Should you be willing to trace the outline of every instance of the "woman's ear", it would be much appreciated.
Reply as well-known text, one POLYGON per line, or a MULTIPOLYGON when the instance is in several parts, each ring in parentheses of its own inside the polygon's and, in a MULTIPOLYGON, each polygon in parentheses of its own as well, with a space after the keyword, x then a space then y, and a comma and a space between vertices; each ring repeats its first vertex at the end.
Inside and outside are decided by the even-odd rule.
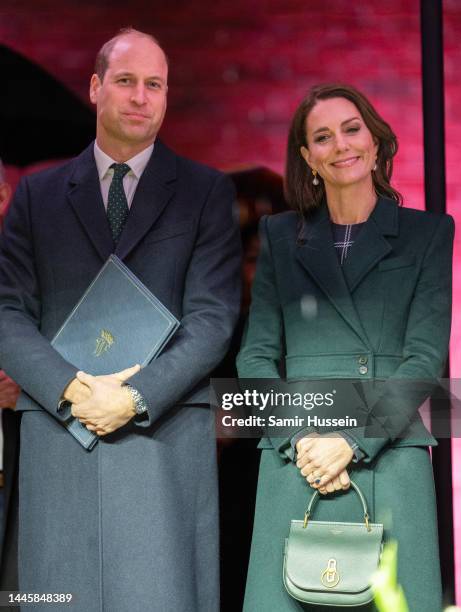
POLYGON ((376 158, 378 157, 379 149, 379 140, 375 138, 373 138, 374 144, 375 154, 376 158))
POLYGON ((310 164, 309 162, 310 158, 310 153, 306 146, 301 146, 300 151, 301 155, 304 159, 309 166, 310 164))

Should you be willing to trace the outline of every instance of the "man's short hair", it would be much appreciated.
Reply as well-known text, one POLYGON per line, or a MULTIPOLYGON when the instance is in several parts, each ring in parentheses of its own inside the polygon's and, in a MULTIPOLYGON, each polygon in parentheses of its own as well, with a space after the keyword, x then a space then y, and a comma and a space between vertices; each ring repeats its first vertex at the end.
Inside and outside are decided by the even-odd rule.
POLYGON ((1 159, 0 157, 0 184, 6 182, 6 178, 5 169, 1 159))
MULTIPOLYGON (((119 39, 127 35, 133 34, 148 38, 161 48, 159 41, 152 35, 135 29, 131 27, 126 27, 121 29, 120 29, 118 33, 101 47, 97 54, 95 62, 95 67, 94 71, 102 82, 109 65, 109 60, 112 50, 119 39)), ((162 48, 167 63, 168 65, 168 59, 162 48)))

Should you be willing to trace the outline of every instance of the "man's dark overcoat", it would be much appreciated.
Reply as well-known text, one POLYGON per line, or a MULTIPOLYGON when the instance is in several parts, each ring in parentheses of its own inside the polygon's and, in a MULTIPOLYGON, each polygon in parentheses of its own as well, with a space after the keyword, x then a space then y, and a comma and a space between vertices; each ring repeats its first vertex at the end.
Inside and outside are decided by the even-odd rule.
MULTIPOLYGON (((399 545, 399 577, 408 599, 411 612, 434 612, 441 609, 441 595, 434 485, 428 447, 437 443, 423 425, 417 411, 436 377, 441 376, 447 355, 451 316, 451 270, 454 221, 447 215, 437 215, 400 207, 393 201, 380 198, 341 268, 335 251, 327 208, 323 206, 302 223, 294 211, 263 219, 261 226, 262 247, 252 293, 252 303, 247 331, 237 363, 240 378, 278 378, 280 362, 285 364, 287 379, 347 379, 362 382, 369 428, 348 431, 365 454, 363 462, 348 465, 352 477, 361 487, 369 502, 372 520, 384 523, 386 539, 397 538, 399 545)), ((302 519, 312 491, 294 463, 294 452, 290 441, 298 426, 284 437, 269 436, 263 439, 251 556, 244 608, 245 612, 284 612, 304 609, 285 592, 282 582, 283 550, 291 519, 302 519)), ((364 521, 354 492, 325 496, 315 510, 314 520, 364 521)))
POLYGON ((17 408, 23 411, 20 468, 20 589, 27 592, 74 593, 77 611, 212 611, 218 609, 218 566, 217 501, 214 427, 208 403, 207 376, 225 353, 239 311, 239 243, 233 215, 234 191, 230 181, 221 173, 178 156, 157 140, 150 160, 138 184, 127 222, 116 248, 113 244, 101 194, 92 145, 68 164, 22 179, 6 219, 0 250, 0 363, 25 391, 17 408), (78 369, 52 350, 49 342, 96 274, 113 251, 181 322, 181 327, 160 357, 130 380, 148 401, 150 418, 141 425, 131 421, 118 431, 101 439, 92 452, 85 451, 62 427, 57 409, 60 397, 78 369), (27 396, 34 398, 45 409, 33 410, 27 396))

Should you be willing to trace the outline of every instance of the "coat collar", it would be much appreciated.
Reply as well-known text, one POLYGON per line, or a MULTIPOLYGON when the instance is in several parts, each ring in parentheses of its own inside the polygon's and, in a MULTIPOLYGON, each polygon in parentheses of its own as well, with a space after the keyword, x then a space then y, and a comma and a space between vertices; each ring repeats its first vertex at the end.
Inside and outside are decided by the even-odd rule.
POLYGON ((343 266, 343 272, 350 292, 354 291, 366 274, 391 252, 392 248, 384 236, 398 236, 398 206, 396 202, 383 198, 379 198, 373 211, 358 236, 349 256, 343 266))
POLYGON ((367 338, 354 304, 351 294, 368 272, 393 249, 386 239, 386 235, 394 236, 398 234, 398 207, 393 201, 383 198, 379 198, 370 218, 361 231, 343 267, 341 269, 333 243, 330 221, 327 206, 323 205, 304 223, 298 238, 297 258, 307 270, 343 317, 362 339, 367 338))
POLYGON ((71 205, 102 260, 105 261, 113 251, 120 259, 125 258, 149 230, 158 218, 174 192, 174 182, 176 178, 176 155, 158 140, 155 144, 154 151, 138 183, 127 221, 115 250, 101 194, 98 174, 94 158, 93 143, 75 160, 75 168, 71 177, 68 195, 71 205))

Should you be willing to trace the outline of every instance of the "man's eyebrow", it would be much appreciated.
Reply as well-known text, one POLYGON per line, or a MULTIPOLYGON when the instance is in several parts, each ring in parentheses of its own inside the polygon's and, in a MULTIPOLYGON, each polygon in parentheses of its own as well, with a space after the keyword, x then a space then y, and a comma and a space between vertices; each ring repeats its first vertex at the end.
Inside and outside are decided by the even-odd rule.
MULTIPOLYGON (((356 116, 347 119, 341 123, 341 126, 343 126, 348 123, 355 120, 360 120, 360 117, 356 116)), ((314 131, 313 134, 315 134, 319 132, 327 131, 330 129, 327 127, 321 127, 314 131)))
MULTIPOLYGON (((128 71, 119 71, 114 74, 114 78, 131 77, 135 77, 137 76, 133 73, 128 71)), ((152 75, 147 77, 143 80, 155 80, 159 81, 163 83, 166 82, 164 78, 158 75, 152 75)))
POLYGON ((165 83, 166 82, 164 78, 160 76, 155 75, 153 76, 147 77, 146 80, 154 80, 159 81, 163 83, 165 83))

